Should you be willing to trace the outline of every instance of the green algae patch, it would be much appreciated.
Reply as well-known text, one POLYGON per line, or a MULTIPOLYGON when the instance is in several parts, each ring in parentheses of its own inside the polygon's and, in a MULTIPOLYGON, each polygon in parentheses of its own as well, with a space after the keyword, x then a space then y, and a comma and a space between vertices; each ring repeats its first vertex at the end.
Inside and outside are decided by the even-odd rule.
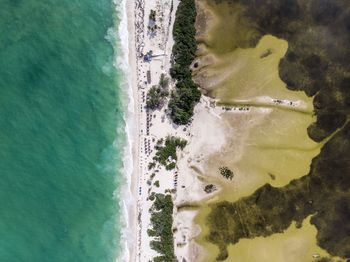
POLYGON ((321 258, 330 259, 329 261, 345 261, 338 258, 333 258, 324 250, 319 247, 316 240, 317 230, 314 226, 310 224, 310 217, 306 218, 301 227, 297 226, 295 222, 286 230, 282 233, 278 233, 267 237, 258 237, 254 239, 242 239, 235 245, 229 246, 228 249, 229 256, 231 261, 260 261, 279 262, 283 261, 290 262, 298 261, 309 262, 314 262, 321 258))
POLYGON ((349 247, 349 231, 345 226, 350 217, 349 207, 350 197, 345 192, 350 185, 346 178, 349 173, 348 155, 340 156, 339 151, 350 153, 350 144, 348 140, 350 129, 349 124, 330 139, 323 147, 320 154, 312 161, 310 175, 291 181, 288 185, 278 188, 267 184, 257 189, 254 193, 235 201, 216 201, 208 204, 209 214, 207 209, 203 210, 204 215, 200 215, 202 225, 207 228, 203 233, 202 239, 218 246, 220 251, 217 260, 225 260, 229 254, 227 248, 229 244, 235 244, 244 239, 254 239, 258 237, 265 237, 284 232, 294 221, 297 227, 301 226, 303 220, 312 213, 311 223, 317 227, 317 242, 319 246, 333 256, 348 257, 349 247), (328 168, 338 166, 331 174, 328 168), (343 228, 339 232, 339 227, 343 228))

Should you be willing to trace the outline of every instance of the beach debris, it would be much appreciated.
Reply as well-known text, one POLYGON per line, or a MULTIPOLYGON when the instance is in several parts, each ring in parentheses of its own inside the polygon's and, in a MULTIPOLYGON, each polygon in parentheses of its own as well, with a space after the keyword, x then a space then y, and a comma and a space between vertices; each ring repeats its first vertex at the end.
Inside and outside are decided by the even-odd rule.
POLYGON ((270 173, 268 173, 268 174, 273 181, 274 179, 275 181, 276 177, 274 174, 270 173))
POLYGON ((266 57, 272 54, 273 50, 270 48, 269 48, 263 52, 260 56, 261 59, 266 57))

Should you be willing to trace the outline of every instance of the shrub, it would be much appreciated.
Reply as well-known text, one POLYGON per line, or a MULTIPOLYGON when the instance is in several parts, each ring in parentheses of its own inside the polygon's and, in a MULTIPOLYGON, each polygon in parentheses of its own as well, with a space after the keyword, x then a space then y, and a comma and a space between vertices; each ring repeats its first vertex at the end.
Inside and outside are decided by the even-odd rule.
POLYGON ((168 94, 163 93, 160 87, 156 86, 152 86, 148 92, 147 95, 146 103, 146 107, 149 109, 154 110, 161 107, 163 104, 163 98, 168 94))
POLYGON ((225 178, 231 180, 232 180, 234 175, 232 171, 226 167, 220 167, 219 170, 220 170, 220 174, 225 178))
POLYGON ((156 163, 154 162, 150 162, 148 165, 148 170, 149 170, 153 169, 156 165, 156 163))
POLYGON ((164 89, 168 88, 169 82, 169 78, 164 75, 166 74, 162 73, 159 81, 159 86, 164 89))
POLYGON ((155 23, 156 19, 156 11, 151 9, 150 12, 149 19, 154 21, 155 23))
POLYGON ((158 141, 156 147, 155 147, 157 151, 153 159, 161 164, 166 167, 167 170, 171 170, 171 169, 175 168, 176 164, 175 163, 177 159, 176 150, 178 148, 182 149, 186 146, 187 142, 186 140, 176 137, 172 137, 170 136, 166 138, 164 145, 158 141))
POLYGON ((205 192, 209 194, 210 193, 211 193, 216 190, 216 187, 212 184, 208 184, 210 185, 206 185, 204 189, 205 192))
POLYGON ((159 85, 152 86, 148 92, 147 94, 146 105, 147 108, 153 110, 158 109, 162 107, 165 101, 165 98, 169 95, 168 86, 169 79, 163 74, 162 74, 159 81, 159 85))
POLYGON ((159 180, 158 180, 154 182, 154 185, 159 188, 160 185, 159 180))

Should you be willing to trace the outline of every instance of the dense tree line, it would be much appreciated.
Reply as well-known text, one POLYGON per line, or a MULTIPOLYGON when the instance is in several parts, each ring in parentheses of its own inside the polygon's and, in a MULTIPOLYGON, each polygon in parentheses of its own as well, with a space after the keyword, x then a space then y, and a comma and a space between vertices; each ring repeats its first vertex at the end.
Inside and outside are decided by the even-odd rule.
POLYGON ((177 80, 176 89, 172 92, 170 101, 169 103, 170 115, 175 124, 187 124, 190 120, 193 114, 194 105, 200 101, 200 92, 197 85, 193 81, 190 66, 194 58, 197 47, 195 36, 196 31, 195 29, 196 9, 194 0, 181 0, 177 9, 173 30, 174 44, 172 53, 173 57, 172 66, 170 73, 173 79, 177 80))
POLYGON ((173 212, 173 203, 170 195, 159 194, 155 194, 155 199, 154 203, 152 207, 151 220, 152 229, 149 229, 148 232, 149 236, 156 237, 156 239, 150 242, 151 248, 161 254, 161 255, 154 258, 154 262, 166 262, 173 261, 175 257, 174 252, 174 248, 172 228, 173 218, 172 216, 173 212))

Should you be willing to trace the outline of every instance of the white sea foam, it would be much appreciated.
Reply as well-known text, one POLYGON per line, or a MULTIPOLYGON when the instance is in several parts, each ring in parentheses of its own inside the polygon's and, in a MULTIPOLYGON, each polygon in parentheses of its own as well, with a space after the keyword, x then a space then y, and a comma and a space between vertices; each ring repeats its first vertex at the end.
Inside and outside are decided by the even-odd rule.
MULTIPOLYGON (((115 261, 130 261, 130 250, 136 241, 131 225, 129 225, 129 217, 128 210, 134 207, 136 201, 131 191, 131 178, 133 171, 133 157, 132 153, 133 135, 135 131, 134 103, 129 62, 129 49, 128 28, 127 19, 126 0, 114 0, 114 2, 117 18, 119 19, 117 27, 109 31, 108 35, 113 37, 108 37, 111 42, 113 41, 113 45, 115 49, 115 56, 114 65, 118 72, 122 72, 119 85, 120 91, 119 93, 124 111, 123 115, 124 117, 125 130, 117 130, 117 136, 121 134, 126 138, 123 145, 123 166, 121 170, 119 170, 118 175, 122 175, 124 184, 118 188, 115 194, 120 202, 119 205, 121 208, 120 222, 121 233, 118 256, 115 261)), ((120 144, 117 140, 114 145, 120 149, 120 144)))

